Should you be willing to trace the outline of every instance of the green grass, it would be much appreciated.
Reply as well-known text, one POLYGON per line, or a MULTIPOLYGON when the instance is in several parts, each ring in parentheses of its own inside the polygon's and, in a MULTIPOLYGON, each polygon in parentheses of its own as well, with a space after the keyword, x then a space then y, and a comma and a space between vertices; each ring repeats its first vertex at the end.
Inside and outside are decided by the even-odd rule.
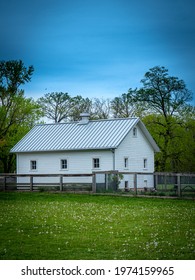
POLYGON ((90 259, 182 259, 195 259, 195 203, 191 200, 123 197, 106 195, 102 196, 89 195, 42 193, 32 193, 0 192, 0 259, 10 259, 14 260, 19 259, 67 259, 71 260, 90 259))

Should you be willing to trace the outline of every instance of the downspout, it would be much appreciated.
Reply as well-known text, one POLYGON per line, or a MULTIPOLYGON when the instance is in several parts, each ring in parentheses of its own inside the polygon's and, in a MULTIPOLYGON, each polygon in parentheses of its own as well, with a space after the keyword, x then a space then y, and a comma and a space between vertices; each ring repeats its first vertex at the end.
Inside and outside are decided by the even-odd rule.
POLYGON ((19 172, 19 154, 17 152, 16 157, 16 174, 20 173, 19 172))
POLYGON ((113 170, 115 170, 115 149, 111 149, 111 150, 113 157, 113 170))

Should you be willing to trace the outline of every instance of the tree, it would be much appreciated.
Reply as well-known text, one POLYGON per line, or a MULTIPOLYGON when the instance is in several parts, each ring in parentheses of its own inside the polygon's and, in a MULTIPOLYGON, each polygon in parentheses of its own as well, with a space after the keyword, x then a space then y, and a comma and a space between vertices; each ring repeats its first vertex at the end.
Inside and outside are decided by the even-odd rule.
POLYGON ((21 60, 17 61, 18 60, 13 60, 9 61, 0 61, 0 139, 5 136, 8 131, 11 127, 13 125, 17 123, 22 121, 22 116, 18 113, 17 100, 20 100, 23 95, 23 91, 19 90, 20 86, 31 80, 31 77, 34 70, 33 65, 26 68, 21 60))
POLYGON ((93 109, 92 118, 95 119, 108 119, 110 117, 111 113, 111 103, 110 99, 106 99, 102 98, 101 99, 97 98, 94 98, 93 103, 93 109))
POLYGON ((134 91, 131 87, 128 91, 128 93, 124 93, 120 96, 119 97, 115 97, 111 102, 111 107, 113 115, 116 118, 127 118, 135 116, 140 117, 143 115, 145 109, 144 108, 141 104, 140 102, 134 100, 134 95, 135 97, 137 93, 137 89, 134 89, 134 91))
POLYGON ((195 106, 189 105, 188 105, 182 110, 184 111, 180 111, 179 116, 182 121, 181 129, 182 141, 178 144, 182 146, 181 147, 182 153, 180 163, 181 161, 181 167, 179 171, 184 172, 186 171, 191 172, 195 172, 195 121, 195 106))
POLYGON ((158 168, 161 171, 165 171, 171 167, 167 165, 170 158, 178 157, 178 153, 182 153, 176 149, 171 149, 172 143, 174 143, 176 138, 178 139, 178 126, 181 126, 182 122, 181 118, 179 118, 179 112, 183 111, 189 102, 192 98, 192 93, 187 89, 185 84, 183 80, 179 80, 177 77, 169 76, 167 68, 157 66, 152 68, 145 74, 145 78, 141 80, 143 87, 138 91, 134 94, 133 98, 135 102, 140 102, 144 105, 145 104, 149 112, 157 115, 152 121, 152 125, 156 125, 156 131, 155 135, 153 135, 160 147, 161 151, 158 163, 158 168))
MULTIPOLYGON (((180 125, 177 123, 179 122, 178 118, 173 117, 172 124, 175 122, 175 126, 172 132, 172 136, 168 146, 166 149, 167 158, 166 163, 166 171, 177 172, 195 172, 195 156, 194 158, 195 150, 195 113, 193 117, 190 113, 185 110, 180 117, 180 125)), ((164 121, 163 116, 155 114, 151 114, 144 117, 143 121, 158 144, 161 149, 161 153, 157 153, 155 156, 155 167, 156 171, 162 171, 162 156, 165 148, 164 143, 164 136, 166 133, 166 126, 158 125, 161 123, 162 125, 164 121)), ((192 109, 188 108, 190 111, 192 109)))
POLYGON ((84 112, 90 113, 91 116, 92 112, 92 100, 88 98, 83 98, 82 96, 78 95, 72 98, 72 100, 70 114, 69 116, 71 121, 76 121, 80 120, 80 114, 84 112))
POLYGON ((59 123, 63 121, 76 121, 80 119, 80 113, 86 112, 90 112, 91 114, 92 106, 92 101, 88 98, 83 98, 82 96, 78 95, 74 97, 71 97, 68 93, 58 92, 51 92, 53 93, 48 93, 44 95, 44 97, 39 98, 37 102, 41 107, 43 111, 45 116, 49 119, 53 120, 55 123, 59 123))
POLYGON ((150 109, 154 110, 156 113, 160 113, 168 121, 169 117, 174 115, 186 105, 186 103, 192 100, 192 93, 187 89, 185 84, 183 80, 179 80, 177 77, 169 76, 168 71, 165 67, 156 66, 152 68, 145 74, 145 78, 140 81, 143 83, 143 87, 135 94, 135 101, 139 101, 144 102, 148 104, 150 109))
POLYGON ((15 171, 15 155, 11 153, 10 152, 11 148, 23 137, 24 137, 27 132, 37 123, 42 115, 39 107, 35 101, 34 101, 30 98, 26 98, 23 96, 21 96, 15 100, 14 106, 17 107, 18 116, 19 116, 18 122, 16 122, 12 125, 4 136, 0 141, 0 169, 1 171, 6 173, 15 171))
POLYGON ((19 89, 20 86, 31 80, 31 77, 34 70, 33 66, 25 67, 22 61, 11 60, 13 61, 0 61, 0 167, 3 172, 9 172, 14 170, 14 166, 15 156, 12 154, 10 154, 10 150, 24 135, 35 123, 40 117, 41 113, 38 105, 30 98, 25 98, 23 90, 19 89))
POLYGON ((41 107, 44 113, 44 117, 45 116, 49 119, 53 120, 55 123, 59 123, 67 120, 70 114, 71 109, 72 105, 72 100, 68 93, 58 92, 51 92, 53 93, 48 93, 44 95, 44 97, 39 98, 37 102, 41 107))

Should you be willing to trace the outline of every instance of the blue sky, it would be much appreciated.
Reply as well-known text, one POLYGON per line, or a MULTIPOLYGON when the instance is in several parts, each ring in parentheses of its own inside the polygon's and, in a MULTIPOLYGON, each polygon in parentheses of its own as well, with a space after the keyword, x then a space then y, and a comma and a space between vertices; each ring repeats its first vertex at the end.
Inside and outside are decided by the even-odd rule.
POLYGON ((127 92, 129 88, 141 87, 140 81, 148 69, 157 65, 164 66, 169 69, 170 74, 184 80, 188 89, 195 93, 195 81, 194 77, 195 67, 194 51, 195 47, 195 15, 194 0, 81 0, 35 0, 31 1, 23 0, 0 0, 0 41, 0 60, 22 59, 26 66, 33 65, 35 69, 31 82, 25 86, 25 95, 37 98, 48 92, 59 91, 67 92, 72 96, 79 94, 85 97, 111 98, 127 92))

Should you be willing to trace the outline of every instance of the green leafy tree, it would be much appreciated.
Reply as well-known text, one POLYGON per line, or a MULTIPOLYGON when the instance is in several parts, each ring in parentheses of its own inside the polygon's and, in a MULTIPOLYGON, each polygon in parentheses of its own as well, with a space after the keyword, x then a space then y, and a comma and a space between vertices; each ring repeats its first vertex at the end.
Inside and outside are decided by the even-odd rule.
POLYGON ((185 84, 183 80, 179 80, 177 77, 169 76, 168 71, 165 67, 156 66, 152 68, 145 74, 145 78, 141 80, 143 87, 134 95, 136 101, 140 101, 149 104, 149 109, 164 116, 165 119, 168 123, 168 118, 176 114, 177 112, 185 107, 188 102, 192 100, 192 93, 187 89, 185 84))
MULTIPOLYGON (((172 122, 176 123, 175 124, 175 128, 172 132, 171 140, 166 148, 167 157, 166 164, 166 171, 179 172, 195 172, 195 156, 194 158, 195 150, 195 115, 187 117, 182 115, 180 118, 180 125, 178 124, 179 122, 178 118, 173 117, 172 122)), ((162 155, 164 147, 164 135, 166 135, 166 127, 162 125, 164 121, 162 116, 155 114, 151 114, 144 117, 143 121, 149 130, 151 134, 158 144, 161 149, 161 153, 157 153, 155 156, 155 165, 156 171, 162 171, 162 155)))
POLYGON ((185 84, 183 80, 179 80, 177 77, 169 76, 167 68, 157 66, 150 69, 145 75, 144 79, 141 80, 143 86, 140 90, 135 93, 133 98, 135 102, 141 102, 143 106, 147 108, 149 113, 157 114, 152 121, 152 126, 155 125, 155 132, 154 136, 161 150, 161 152, 158 158, 158 169, 161 171, 165 171, 170 170, 171 166, 169 165, 170 159, 178 158, 178 154, 183 152, 176 148, 171 150, 171 147, 173 147, 176 139, 180 139, 182 142, 182 135, 179 134, 179 128, 182 124, 182 120, 179 116, 180 111, 184 111, 189 102, 192 98, 192 93, 187 89, 185 84))
MULTIPOLYGON (((15 155, 10 153, 10 149, 33 127, 39 120, 42 115, 41 111, 37 103, 30 98, 25 98, 21 91, 19 96, 15 96, 10 109, 12 112, 12 109, 17 112, 18 118, 13 119, 15 120, 3 136, 0 141, 0 160, 1 164, 0 165, 2 172, 6 172, 6 173, 15 171, 15 155)), ((7 122, 10 123, 9 117, 7 122)))
POLYGON ((1 61, 0 64, 0 168, 1 172, 9 172, 14 171, 15 167, 15 156, 12 154, 10 154, 10 149, 19 141, 41 116, 41 113, 39 107, 32 99, 24 97, 24 91, 20 89, 20 86, 30 81, 34 69, 31 65, 29 68, 25 67, 22 61, 11 60, 13 61, 1 61))
POLYGON ((186 172, 186 171, 191 172, 195 172, 195 121, 195 106, 188 105, 181 111, 180 112, 179 116, 182 121, 181 130, 181 136, 182 141, 180 141, 181 149, 182 153, 180 163, 181 161, 181 167, 179 171, 186 172))
POLYGON ((17 105, 19 100, 23 97, 23 91, 19 90, 20 86, 31 80, 31 77, 34 70, 33 66, 26 68, 21 60, 17 61, 18 60, 13 60, 9 61, 0 61, 0 140, 4 137, 13 124, 17 124, 23 120, 23 114, 21 115, 19 114, 17 105))

